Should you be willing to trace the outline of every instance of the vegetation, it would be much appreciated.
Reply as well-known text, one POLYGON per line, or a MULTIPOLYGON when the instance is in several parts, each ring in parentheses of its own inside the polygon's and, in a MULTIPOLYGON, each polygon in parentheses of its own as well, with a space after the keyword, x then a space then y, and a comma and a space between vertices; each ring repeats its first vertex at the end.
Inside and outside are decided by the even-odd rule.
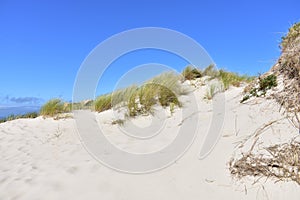
POLYGON ((213 98, 217 92, 217 86, 214 84, 210 84, 212 85, 209 85, 206 91, 205 96, 204 98, 208 100, 214 99, 213 98))
POLYGON ((218 77, 221 81, 225 90, 226 90, 231 86, 240 87, 241 83, 244 82, 248 83, 252 81, 255 78, 250 76, 244 75, 242 75, 242 76, 236 73, 228 72, 223 70, 219 70, 219 74, 218 77))
POLYGON ((202 73, 201 72, 198 68, 190 66, 188 66, 182 71, 182 75, 185 81, 186 80, 194 80, 194 79, 202 77, 202 73))
POLYGON ((299 44, 300 32, 300 22, 296 23, 290 27, 287 35, 282 37, 281 48, 283 51, 287 48, 291 46, 291 45, 295 45, 295 41, 296 42, 299 44), (299 41, 296 41, 297 39, 299 41))
POLYGON ((60 99, 51 99, 42 106, 40 110, 40 114, 44 116, 48 116, 52 117, 58 114, 63 113, 69 111, 70 107, 69 109, 68 104, 64 104, 60 99))
POLYGON ((276 101, 284 108, 290 113, 299 113, 300 111, 299 97, 300 91, 300 22, 293 24, 286 36, 282 37, 281 48, 282 52, 277 64, 272 68, 273 73, 280 75, 284 79, 283 84, 283 89, 279 92, 276 93, 276 101))
POLYGON ((100 112, 111 109, 112 107, 112 96, 111 94, 107 94, 105 95, 100 96, 95 100, 94 104, 95 108, 96 111, 100 112))
POLYGON ((117 125, 115 124, 122 126, 124 125, 125 121, 126 120, 118 119, 113 121, 112 120, 112 125, 117 125))
POLYGON ((212 79, 217 78, 219 74, 219 72, 212 63, 211 65, 210 65, 204 69, 203 73, 201 74, 204 76, 210 76, 211 78, 212 79))
POLYGON ((119 107, 127 107, 127 115, 132 117, 141 114, 148 114, 152 113, 153 106, 158 104, 164 107, 169 106, 172 102, 173 106, 181 106, 177 96, 184 93, 181 88, 179 84, 180 77, 173 73, 167 72, 155 77, 152 79, 146 82, 140 87, 134 86, 129 87, 115 92, 110 94, 103 95, 97 98, 94 104, 96 112, 101 112, 109 109, 114 106, 119 107))
MULTIPOLYGON (((55 119, 66 118, 71 117, 67 115, 63 116, 58 114, 70 112, 73 109, 93 109, 98 112, 102 112, 111 109, 113 106, 118 108, 123 107, 127 108, 127 116, 133 117, 142 114, 149 114, 153 113, 153 106, 158 105, 165 107, 169 107, 171 113, 173 113, 175 108, 183 106, 177 97, 187 92, 182 89, 180 83, 181 77, 171 72, 167 72, 159 75, 146 82, 140 86, 133 86, 118 90, 112 93, 99 96, 96 100, 90 100, 74 103, 66 103, 59 99, 51 99, 42 106, 40 110, 40 115, 50 117, 55 117, 55 119)), ((184 69, 182 73, 184 80, 191 80, 199 78, 203 76, 209 76, 213 79, 216 78, 222 81, 225 89, 228 89, 229 85, 239 86, 242 81, 248 81, 253 78, 246 76, 241 76, 237 74, 215 69, 214 65, 210 65, 202 72, 196 67, 189 66, 184 69)), ((212 99, 214 95, 218 92, 220 88, 217 88, 216 85, 210 85, 206 93, 206 99, 212 99)), ((0 121, 1 122, 19 118, 30 118, 37 117, 38 113, 26 116, 25 115, 19 116, 10 116, 0 121)))
POLYGON ((1 123, 17 119, 26 118, 34 118, 38 117, 38 113, 36 112, 29 112, 31 113, 27 113, 22 115, 11 115, 2 119, 0 119, 0 123, 1 123))
POLYGON ((175 108, 175 104, 174 103, 170 103, 170 110, 171 116, 174 112, 175 108))
POLYGON ((246 94, 241 101, 241 104, 252 97, 256 97, 265 96, 267 91, 268 90, 272 88, 277 86, 277 79, 276 75, 272 74, 264 78, 259 77, 258 80, 258 86, 251 88, 249 94, 246 94))
POLYGON ((154 78, 135 90, 135 91, 130 97, 127 105, 128 111, 129 116, 135 116, 139 114, 147 114, 152 113, 152 107, 157 104, 158 104, 164 107, 170 106, 171 102, 175 106, 181 106, 177 96, 183 93, 179 84, 179 77, 173 73, 164 73, 154 78))

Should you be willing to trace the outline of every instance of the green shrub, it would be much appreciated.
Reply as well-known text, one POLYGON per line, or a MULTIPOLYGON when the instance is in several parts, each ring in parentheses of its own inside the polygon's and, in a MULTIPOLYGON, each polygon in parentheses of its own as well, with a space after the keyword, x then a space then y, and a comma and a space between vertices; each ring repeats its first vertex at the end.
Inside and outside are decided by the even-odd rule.
POLYGON ((246 94, 240 102, 242 103, 246 101, 252 97, 256 97, 265 96, 266 92, 270 89, 277 86, 277 79, 276 75, 272 74, 264 78, 259 77, 258 81, 258 88, 255 87, 251 89, 250 90, 249 94, 246 94))
POLYGON ((53 99, 51 100, 50 100, 43 105, 40 110, 40 114, 44 116, 48 116, 52 117, 58 114, 65 112, 64 105, 64 103, 59 99, 53 99))
POLYGON ((273 74, 270 75, 264 78, 263 79, 259 78, 259 89, 260 91, 264 91, 265 92, 273 87, 276 87, 277 85, 277 77, 273 74))

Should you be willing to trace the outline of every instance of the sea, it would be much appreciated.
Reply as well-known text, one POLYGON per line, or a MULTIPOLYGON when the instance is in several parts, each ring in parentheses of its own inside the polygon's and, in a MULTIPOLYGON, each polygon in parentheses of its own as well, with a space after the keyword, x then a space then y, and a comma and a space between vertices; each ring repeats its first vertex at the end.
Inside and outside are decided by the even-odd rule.
POLYGON ((11 106, 7 107, 3 106, 1 107, 0 108, 0 119, 2 119, 11 115, 20 115, 32 112, 39 112, 41 106, 11 106))

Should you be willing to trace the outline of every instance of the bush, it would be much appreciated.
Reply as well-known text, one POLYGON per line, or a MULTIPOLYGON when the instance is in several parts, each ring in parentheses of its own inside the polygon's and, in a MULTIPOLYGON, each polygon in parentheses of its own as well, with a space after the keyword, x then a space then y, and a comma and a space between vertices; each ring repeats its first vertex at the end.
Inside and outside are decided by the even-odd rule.
POLYGON ((266 92, 270 89, 277 86, 277 79, 276 75, 272 74, 264 78, 259 77, 258 80, 258 87, 254 87, 251 89, 250 90, 249 94, 246 94, 240 102, 242 103, 246 101, 252 97, 256 97, 265 96, 266 92))
POLYGON ((64 108, 64 103, 59 99, 53 99, 51 100, 50 100, 43 105, 40 110, 40 114, 44 116, 48 116, 52 117, 58 114, 66 112, 64 108))
POLYGON ((265 95, 265 92, 273 87, 276 87, 277 85, 277 77, 273 74, 270 75, 264 78, 263 79, 259 78, 259 90, 264 92, 265 95))

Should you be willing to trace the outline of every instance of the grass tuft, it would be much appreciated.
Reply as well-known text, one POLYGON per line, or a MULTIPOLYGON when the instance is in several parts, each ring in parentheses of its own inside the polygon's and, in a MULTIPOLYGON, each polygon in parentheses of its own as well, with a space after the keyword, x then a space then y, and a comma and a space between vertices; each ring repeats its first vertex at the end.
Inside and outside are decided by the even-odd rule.
POLYGON ((136 116, 140 114, 149 114, 153 113, 153 105, 160 105, 164 107, 169 106, 172 102, 173 106, 181 106, 181 105, 178 99, 178 96, 184 93, 180 85, 180 77, 174 73, 170 72, 166 72, 157 76, 146 82, 140 87, 134 86, 129 87, 121 90, 118 90, 110 94, 103 95, 97 98, 95 102, 95 109, 98 113, 112 108, 113 107, 127 107, 127 115, 131 117, 136 116))
POLYGON ((197 78, 201 78, 202 76, 202 74, 200 70, 195 67, 189 66, 188 66, 182 71, 182 75, 185 81, 186 80, 193 80, 197 78))
POLYGON ((112 96, 111 94, 108 94, 100 96, 95 100, 94 105, 95 111, 100 112, 104 112, 102 111, 108 110, 112 108, 112 96))
POLYGON ((212 100, 215 95, 217 92, 217 88, 216 84, 213 84, 209 85, 206 91, 204 98, 208 100, 212 100))
POLYGON ((58 114, 63 113, 67 111, 66 108, 66 104, 65 104, 59 99, 51 99, 42 106, 40 110, 40 114, 44 116, 48 116, 52 117, 58 114))
POLYGON ((242 75, 242 76, 236 73, 228 72, 224 70, 219 70, 219 73, 218 78, 222 81, 224 88, 224 90, 226 90, 231 86, 240 87, 241 83, 244 82, 248 83, 255 79, 254 78, 254 77, 249 76, 245 75, 242 75))

